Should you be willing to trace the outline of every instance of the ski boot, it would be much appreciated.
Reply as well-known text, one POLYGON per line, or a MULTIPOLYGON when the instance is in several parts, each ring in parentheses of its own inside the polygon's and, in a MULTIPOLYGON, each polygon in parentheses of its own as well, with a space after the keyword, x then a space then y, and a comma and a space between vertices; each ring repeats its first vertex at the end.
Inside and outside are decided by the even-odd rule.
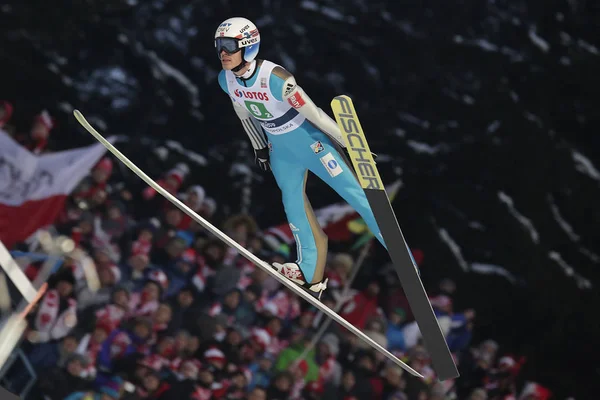
POLYGON ((321 282, 315 283, 308 283, 304 278, 304 276, 297 263, 287 263, 283 264, 277 263, 273 263, 272 266, 275 270, 284 276, 304 289, 319 300, 323 292, 327 287, 328 278, 324 278, 321 282))

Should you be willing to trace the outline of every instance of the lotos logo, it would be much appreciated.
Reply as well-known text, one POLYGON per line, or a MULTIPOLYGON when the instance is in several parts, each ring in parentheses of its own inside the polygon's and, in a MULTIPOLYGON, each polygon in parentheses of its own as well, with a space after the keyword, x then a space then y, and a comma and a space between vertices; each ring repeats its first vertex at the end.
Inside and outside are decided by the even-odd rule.
POLYGON ((269 98, 267 94, 263 92, 257 92, 243 91, 237 88, 234 92, 235 96, 242 98, 260 100, 265 101, 269 101, 269 98))

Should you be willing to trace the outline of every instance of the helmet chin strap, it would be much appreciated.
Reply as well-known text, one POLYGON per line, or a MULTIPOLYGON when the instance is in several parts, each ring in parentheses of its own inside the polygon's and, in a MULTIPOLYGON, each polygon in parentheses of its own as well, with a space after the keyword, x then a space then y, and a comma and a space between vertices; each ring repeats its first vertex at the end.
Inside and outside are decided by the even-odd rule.
POLYGON ((254 74, 256 67, 256 60, 251 61, 250 63, 246 62, 242 63, 242 68, 243 68, 248 65, 248 70, 239 76, 237 72, 241 69, 237 67, 234 69, 232 69, 236 74, 237 77, 241 79, 249 79, 254 74))
POLYGON ((237 66, 231 69, 231 71, 235 73, 235 72, 239 72, 242 68, 244 68, 247 62, 246 61, 242 59, 242 62, 237 66))

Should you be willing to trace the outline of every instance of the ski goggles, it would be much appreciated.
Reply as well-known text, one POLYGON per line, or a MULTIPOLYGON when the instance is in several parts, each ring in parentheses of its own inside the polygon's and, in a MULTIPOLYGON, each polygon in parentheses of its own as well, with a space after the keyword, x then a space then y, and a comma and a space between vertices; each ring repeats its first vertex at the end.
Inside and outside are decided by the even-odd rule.
POLYGON ((241 49, 239 46, 239 40, 234 38, 224 37, 219 37, 215 39, 215 46, 218 54, 221 54, 222 50, 229 54, 233 54, 237 52, 241 49))

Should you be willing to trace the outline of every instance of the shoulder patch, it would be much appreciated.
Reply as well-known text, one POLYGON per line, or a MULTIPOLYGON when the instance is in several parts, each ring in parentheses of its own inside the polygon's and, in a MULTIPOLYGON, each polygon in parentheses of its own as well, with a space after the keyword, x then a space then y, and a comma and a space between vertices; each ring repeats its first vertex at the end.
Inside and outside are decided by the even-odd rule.
POLYGON ((297 87, 297 85, 296 81, 294 77, 290 75, 284 82, 283 91, 283 97, 287 97, 292 94, 297 87))
POLYGON ((282 67, 280 66, 276 66, 272 71, 273 74, 285 81, 288 78, 293 76, 290 72, 286 70, 282 67))

